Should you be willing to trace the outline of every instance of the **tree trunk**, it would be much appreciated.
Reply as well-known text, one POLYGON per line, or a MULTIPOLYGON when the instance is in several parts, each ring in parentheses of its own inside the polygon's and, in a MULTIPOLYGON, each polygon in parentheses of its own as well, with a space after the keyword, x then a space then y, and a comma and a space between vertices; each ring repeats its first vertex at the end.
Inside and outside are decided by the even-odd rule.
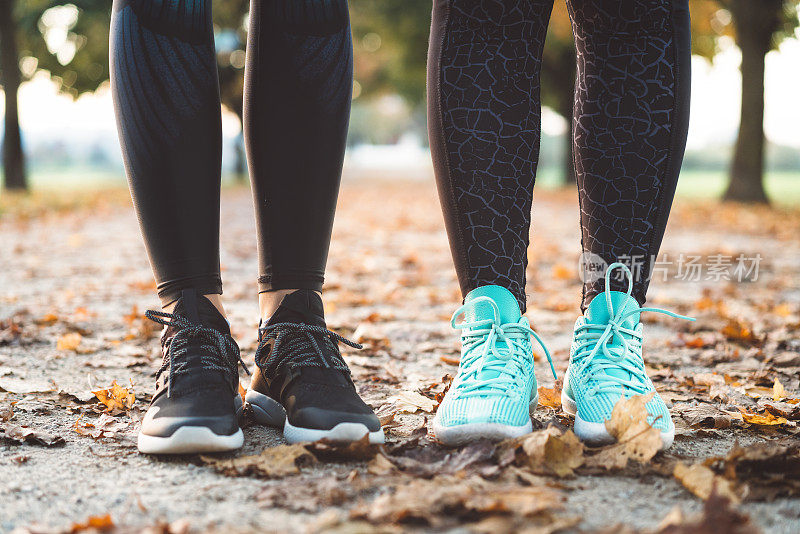
POLYGON ((2 158, 5 180, 5 187, 10 190, 27 190, 27 183, 19 123, 18 108, 18 92, 21 82, 21 78, 16 38, 16 30, 12 15, 14 0, 0 0, 0 70, 2 74, 2 83, 5 96, 5 122, 2 158))
POLYGON ((562 185, 567 186, 576 186, 577 181, 574 162, 572 129, 573 127, 573 99, 569 98, 567 103, 557 111, 567 122, 568 129, 564 137, 564 148, 562 168, 562 185))
POLYGON ((736 29, 736 40, 742 55, 741 67, 742 85, 741 113, 739 130, 729 174, 729 184, 724 196, 724 200, 758 203, 768 203, 763 184, 765 135, 763 130, 764 110, 764 85, 765 57, 771 46, 772 36, 777 26, 783 0, 731 0, 730 7, 736 29))

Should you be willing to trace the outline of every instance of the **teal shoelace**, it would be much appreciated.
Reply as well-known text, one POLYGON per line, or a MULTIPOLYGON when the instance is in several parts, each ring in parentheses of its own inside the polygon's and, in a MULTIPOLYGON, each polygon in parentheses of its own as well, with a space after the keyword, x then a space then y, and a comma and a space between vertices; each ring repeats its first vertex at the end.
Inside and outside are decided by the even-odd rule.
POLYGON ((523 376, 533 365, 533 356, 526 349, 534 338, 543 350, 555 379, 556 374, 550 353, 542 340, 531 328, 527 319, 523 316, 519 322, 501 325, 500 312, 495 302, 490 297, 479 297, 462 306, 451 317, 451 327, 462 331, 462 341, 464 349, 461 357, 462 380, 455 386, 462 397, 481 396, 502 396, 515 389, 523 386, 523 376), (489 303, 493 311, 493 318, 475 321, 465 321, 456 325, 456 319, 478 303, 489 303), (487 379, 478 379, 484 371, 493 371, 497 375, 487 379), (497 343, 505 343, 505 347, 500 347, 497 343), (512 366, 507 368, 508 362, 512 362, 512 366))
MULTIPOLYGON (((614 309, 609 291, 604 292, 608 314, 612 318, 606 325, 586 323, 577 328, 575 332, 575 339, 578 344, 573 355, 573 363, 578 364, 577 375, 584 384, 592 379, 595 383, 587 392, 588 396, 600 393, 619 393, 620 388, 634 394, 642 394, 649 391, 642 353, 642 334, 640 328, 633 329, 623 326, 624 320, 638 313, 647 312, 661 313, 679 319, 694 321, 692 317, 685 316, 660 308, 641 308, 625 311, 624 305, 618 310, 614 309), (606 373, 610 369, 622 369, 628 372, 633 379, 627 379, 606 373)), ((628 267, 621 263, 614 263, 608 267, 605 276, 605 287, 609 289, 611 271, 620 267, 628 278, 628 286, 625 303, 631 298, 633 287, 633 277, 628 267)))

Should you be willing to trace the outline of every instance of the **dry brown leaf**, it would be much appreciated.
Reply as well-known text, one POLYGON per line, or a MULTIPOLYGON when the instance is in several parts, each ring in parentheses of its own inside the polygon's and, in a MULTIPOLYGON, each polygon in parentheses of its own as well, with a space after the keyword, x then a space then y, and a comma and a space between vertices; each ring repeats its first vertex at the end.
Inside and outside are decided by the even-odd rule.
POLYGON ((513 441, 516 451, 516 464, 527 467, 533 472, 539 474, 554 474, 560 477, 571 476, 574 470, 584 464, 584 446, 571 430, 564 432, 554 426, 550 426, 513 441))
POLYGON ((201 456, 201 460, 219 472, 229 476, 246 476, 250 475, 268 478, 280 478, 299 473, 301 468, 315 463, 316 459, 312 453, 307 450, 305 444, 294 444, 292 445, 281 445, 264 449, 260 454, 244 456, 230 459, 223 459, 207 456, 201 456))
POLYGON ((82 341, 82 337, 80 333, 76 332, 72 332, 63 335, 58 338, 57 343, 57 350, 73 351, 77 351, 82 341))
POLYGON ((776 378, 773 385, 773 392, 772 397, 774 401, 779 402, 783 400, 787 397, 787 393, 782 383, 776 378))
POLYGON ((707 500, 714 492, 729 499, 735 503, 740 503, 740 498, 736 493, 730 481, 716 474, 707 466, 700 464, 696 464, 688 466, 682 462, 678 462, 675 467, 673 473, 674 477, 690 492, 701 499, 707 500))
POLYGON ((545 487, 524 487, 494 484, 475 478, 438 477, 431 480, 416 479, 396 489, 394 493, 383 494, 371 503, 353 512, 354 517, 363 517, 374 523, 424 523, 434 527, 441 526, 467 518, 474 521, 475 516, 510 515, 524 517, 532 516, 544 511, 557 509, 562 506, 563 498, 561 492, 545 487))
POLYGON ((369 437, 366 433, 361 440, 350 442, 336 442, 326 439, 319 440, 305 445, 306 449, 313 454, 315 458, 321 461, 350 461, 350 460, 363 461, 372 460, 378 453, 381 446, 370 443, 369 437))
POLYGON ((117 433, 129 430, 131 426, 131 420, 121 420, 114 417, 107 413, 103 413, 95 422, 83 421, 83 416, 80 416, 73 425, 73 430, 80 435, 90 437, 94 439, 115 438, 117 433))
POLYGON ((547 388, 543 386, 538 387, 538 404, 541 406, 552 408, 556 410, 561 410, 561 389, 558 384, 553 388, 547 388))
POLYGON ((4 441, 13 444, 21 444, 25 443, 50 447, 63 445, 65 441, 62 437, 45 432, 35 430, 25 427, 6 423, 0 426, 0 441, 4 441))
POLYGON ((723 327, 721 332, 728 340, 750 345, 760 345, 763 340, 754 334, 751 327, 740 320, 736 319, 729 319, 727 324, 723 327))
POLYGON ((731 506, 731 500, 715 492, 705 501, 703 513, 701 517, 685 520, 682 513, 671 511, 659 527, 657 534, 759 534, 760 530, 753 525, 749 517, 739 512, 731 506))
POLYGON ((430 413, 437 405, 436 401, 428 398, 415 391, 404 391, 393 397, 389 400, 397 405, 398 411, 406 413, 416 413, 419 411, 430 413))
POLYGON ((397 469, 393 463, 383 454, 378 454, 368 463, 367 470, 370 474, 377 475, 387 475, 396 472, 397 469))
POLYGON ((554 279, 561 280, 570 280, 576 278, 576 274, 575 270, 563 264, 555 264, 552 269, 552 275, 554 279))
POLYGON ((133 391, 133 380, 130 378, 130 386, 126 387, 120 386, 115 379, 109 387, 91 391, 106 408, 107 412, 113 414, 124 412, 132 408, 135 402, 135 395, 133 391))
POLYGON ((383 404, 375 410, 375 414, 379 419, 380 423, 383 428, 389 428, 399 425, 395 420, 398 410, 395 404, 390 403, 388 404, 383 404))
POLYGON ((765 426, 781 425, 789 423, 787 419, 783 417, 775 415, 769 411, 766 411, 762 414, 751 413, 739 408, 741 414, 744 421, 745 422, 752 425, 765 426))
POLYGON ((617 444, 606 450, 625 457, 627 464, 627 457, 641 463, 646 463, 659 451, 662 445, 661 432, 647 422, 648 414, 646 407, 647 402, 654 397, 655 392, 651 392, 648 396, 636 395, 626 399, 619 400, 614 407, 610 419, 605 422, 606 429, 617 440, 617 444))
POLYGON ((75 523, 71 526, 70 532, 73 534, 86 531, 107 531, 113 529, 115 526, 110 514, 106 514, 101 516, 90 516, 85 522, 75 523))
POLYGON ((679 405, 675 408, 679 416, 685 420, 690 426, 699 426, 720 429, 729 428, 732 424, 732 418, 730 414, 721 410, 713 405, 704 403, 692 406, 684 403, 679 405))
POLYGON ((59 319, 58 315, 52 313, 48 313, 40 318, 33 321, 38 325, 42 326, 51 325, 57 322, 59 319))

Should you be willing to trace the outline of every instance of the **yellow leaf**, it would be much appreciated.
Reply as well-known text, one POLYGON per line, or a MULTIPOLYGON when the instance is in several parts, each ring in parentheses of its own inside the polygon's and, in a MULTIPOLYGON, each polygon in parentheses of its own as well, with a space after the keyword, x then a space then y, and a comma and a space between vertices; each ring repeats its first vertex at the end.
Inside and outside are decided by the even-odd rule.
POLYGON ((114 523, 109 513, 102 516, 90 516, 85 522, 79 523, 74 523, 69 531, 73 534, 85 531, 94 531, 92 532, 110 530, 114 528, 114 523))
POLYGON ((556 410, 561 410, 561 390, 557 385, 553 388, 547 388, 543 386, 539 387, 538 390, 539 397, 538 402, 539 405, 552 408, 556 410))
POLYGON ((780 425, 788 423, 787 419, 783 417, 777 416, 769 412, 765 412, 764 414, 757 414, 749 413, 740 408, 739 411, 741 412, 743 420, 747 423, 755 425, 766 426, 780 425))
POLYGON ((776 377, 774 382, 773 389, 773 401, 779 402, 786 398, 787 395, 784 387, 776 377))
POLYGON ((704 500, 708 499, 714 491, 719 495, 729 498, 732 502, 736 503, 740 502, 739 496, 735 492, 730 481, 716 474, 709 468, 701 464, 696 464, 688 466, 680 461, 674 468, 673 474, 678 481, 689 491, 696 496, 704 500))
POLYGON ((133 381, 130 379, 130 387, 126 388, 121 386, 114 380, 109 388, 104 388, 91 391, 106 408, 106 412, 126 411, 132 407, 135 401, 135 396, 133 392, 133 381))
POLYGON ((76 351, 80 345, 82 340, 81 333, 74 332, 63 335, 57 339, 57 350, 65 350, 76 351))
POLYGON ((575 276, 574 270, 562 264, 553 265, 552 274, 555 279, 562 280, 568 280, 574 278, 575 276))

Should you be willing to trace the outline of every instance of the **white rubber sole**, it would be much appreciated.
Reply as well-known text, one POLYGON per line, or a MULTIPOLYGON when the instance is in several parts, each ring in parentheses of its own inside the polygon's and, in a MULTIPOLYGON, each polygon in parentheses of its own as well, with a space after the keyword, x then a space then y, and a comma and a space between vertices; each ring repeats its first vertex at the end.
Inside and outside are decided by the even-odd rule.
POLYGON ((347 422, 339 423, 331 429, 323 430, 292 426, 286 417, 285 410, 282 405, 270 397, 252 390, 247 390, 245 400, 255 421, 260 424, 279 428, 283 428, 284 438, 290 443, 311 442, 326 439, 337 442, 349 442, 358 441, 368 434, 370 444, 383 444, 386 439, 382 428, 371 433, 366 425, 359 423, 347 422))
MULTIPOLYGON (((453 426, 445 426, 440 423, 437 412, 431 427, 436 438, 441 444, 452 447, 466 444, 473 441, 484 440, 500 441, 507 439, 519 437, 529 433, 533 430, 531 419, 524 425, 516 426, 485 422, 479 423, 470 423, 453 426)), ((529 411, 534 411, 538 404, 538 390, 529 405, 529 411)))
POLYGON ((151 436, 139 432, 137 442, 138 450, 145 454, 182 454, 233 451, 242 447, 244 440, 244 436, 241 428, 231 435, 217 435, 210 429, 206 427, 190 426, 179 427, 170 437, 151 436))
POLYGON ((381 444, 386 440, 382 429, 372 432, 370 432, 367 426, 360 423, 346 422, 340 423, 329 430, 312 429, 292 426, 287 419, 284 425, 283 434, 288 443, 312 442, 324 439, 336 442, 352 442, 361 440, 368 435, 370 444, 381 444))
MULTIPOLYGON (((617 441, 607 430, 604 423, 591 422, 583 420, 577 412, 577 404, 566 392, 566 388, 563 388, 561 397, 562 407, 565 412, 575 416, 574 431, 577 437, 582 441, 590 445, 597 446, 612 444, 617 441)), ((674 424, 670 419, 670 429, 667 431, 660 431, 662 442, 661 450, 665 450, 671 446, 674 440, 675 432, 675 428, 674 424)))

